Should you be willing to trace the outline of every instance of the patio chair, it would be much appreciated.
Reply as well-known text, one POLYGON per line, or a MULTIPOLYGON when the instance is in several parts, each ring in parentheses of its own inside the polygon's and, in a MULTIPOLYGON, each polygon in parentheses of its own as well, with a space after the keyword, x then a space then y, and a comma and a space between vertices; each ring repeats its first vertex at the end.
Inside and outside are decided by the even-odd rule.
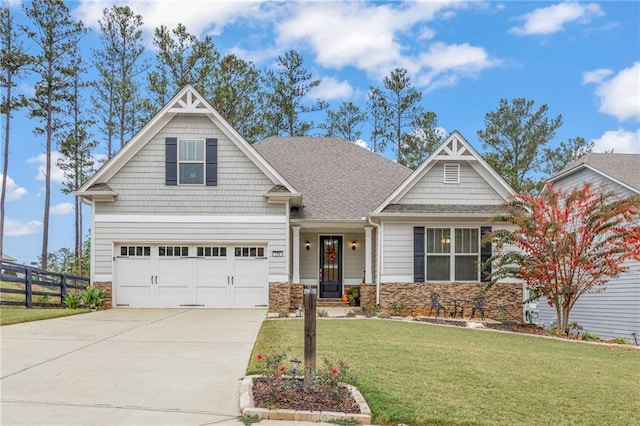
POLYGON ((475 318, 474 317, 476 312, 479 312, 481 316, 481 319, 485 320, 484 309, 484 304, 486 299, 485 296, 481 296, 474 297, 474 305, 472 308, 472 312, 470 318, 471 319, 475 318))
POLYGON ((443 310, 446 315, 446 310, 444 306, 440 304, 439 298, 440 298, 439 294, 438 293, 432 292, 430 296, 431 300, 431 305, 429 313, 429 316, 435 308, 436 312, 436 319, 437 317, 438 319, 440 310, 443 310))

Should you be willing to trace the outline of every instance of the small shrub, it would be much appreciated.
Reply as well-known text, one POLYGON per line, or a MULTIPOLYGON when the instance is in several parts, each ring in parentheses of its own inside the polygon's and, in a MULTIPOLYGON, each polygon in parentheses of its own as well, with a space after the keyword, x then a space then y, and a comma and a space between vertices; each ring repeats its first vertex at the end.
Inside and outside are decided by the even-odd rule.
POLYGON ((619 337, 612 339, 611 342, 618 344, 629 344, 628 340, 624 338, 620 337, 619 337))
POLYGON ((375 306, 369 306, 361 307, 361 309, 364 315, 368 316, 368 317, 376 315, 380 310, 380 307, 377 305, 373 305, 375 306))
POLYGON ((101 289, 94 286, 90 286, 85 290, 80 295, 83 305, 88 308, 93 309, 97 309, 101 306, 102 302, 106 295, 106 293, 101 289))
POLYGON ((587 331, 583 333, 581 338, 585 341, 599 341, 600 339, 598 336, 590 332, 587 331))
POLYGON ((71 309, 77 309, 82 301, 82 297, 78 294, 72 293, 66 293, 64 297, 64 304, 66 308, 71 309))
POLYGON ((404 301, 400 300, 395 300, 390 304, 390 308, 392 315, 398 316, 403 314, 407 307, 406 303, 404 301))
POLYGON ((324 358, 322 367, 317 368, 316 375, 314 379, 316 387, 326 391, 329 396, 336 399, 346 398, 349 393, 348 389, 341 385, 344 383, 355 383, 356 378, 351 374, 349 365, 341 359, 336 360, 324 358))
POLYGON ((317 312, 317 316, 323 318, 327 317, 329 316, 327 311, 323 309, 319 309, 317 312))
POLYGON ((551 325, 551 326, 545 329, 544 331, 545 335, 554 336, 560 336, 564 333, 563 332, 560 328, 555 325, 551 325))

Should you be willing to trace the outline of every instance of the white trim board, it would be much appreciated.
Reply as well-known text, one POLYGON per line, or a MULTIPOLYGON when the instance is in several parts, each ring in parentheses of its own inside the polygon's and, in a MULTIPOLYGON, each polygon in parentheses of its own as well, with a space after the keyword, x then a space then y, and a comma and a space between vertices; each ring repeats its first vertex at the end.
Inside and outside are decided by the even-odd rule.
POLYGON ((284 224, 288 222, 286 216, 280 216, 276 215, 270 216, 218 216, 214 215, 206 216, 201 215, 197 216, 171 215, 124 215, 102 214, 97 214, 95 217, 95 222, 132 223, 253 223, 276 224, 284 224))

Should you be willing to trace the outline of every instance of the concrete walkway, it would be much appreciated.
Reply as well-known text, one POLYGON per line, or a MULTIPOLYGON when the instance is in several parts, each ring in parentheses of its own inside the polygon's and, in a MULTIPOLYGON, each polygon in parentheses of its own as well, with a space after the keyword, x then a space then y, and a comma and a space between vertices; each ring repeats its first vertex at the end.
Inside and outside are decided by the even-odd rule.
POLYGON ((114 309, 75 316, 0 327, 1 351, 0 390, 2 403, 0 421, 1 425, 88 424, 187 424, 191 425, 218 424, 241 424, 235 419, 239 414, 238 397, 239 379, 243 376, 260 326, 266 314, 265 310, 143 309, 114 309))

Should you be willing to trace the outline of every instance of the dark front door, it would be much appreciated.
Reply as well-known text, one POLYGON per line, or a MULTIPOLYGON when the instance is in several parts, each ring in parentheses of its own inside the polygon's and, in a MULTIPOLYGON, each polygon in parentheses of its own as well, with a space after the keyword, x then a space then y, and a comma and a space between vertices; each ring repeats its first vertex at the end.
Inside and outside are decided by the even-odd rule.
POLYGON ((342 236, 320 236, 320 289, 319 298, 340 298, 342 293, 342 285, 341 281, 342 267, 342 236))

